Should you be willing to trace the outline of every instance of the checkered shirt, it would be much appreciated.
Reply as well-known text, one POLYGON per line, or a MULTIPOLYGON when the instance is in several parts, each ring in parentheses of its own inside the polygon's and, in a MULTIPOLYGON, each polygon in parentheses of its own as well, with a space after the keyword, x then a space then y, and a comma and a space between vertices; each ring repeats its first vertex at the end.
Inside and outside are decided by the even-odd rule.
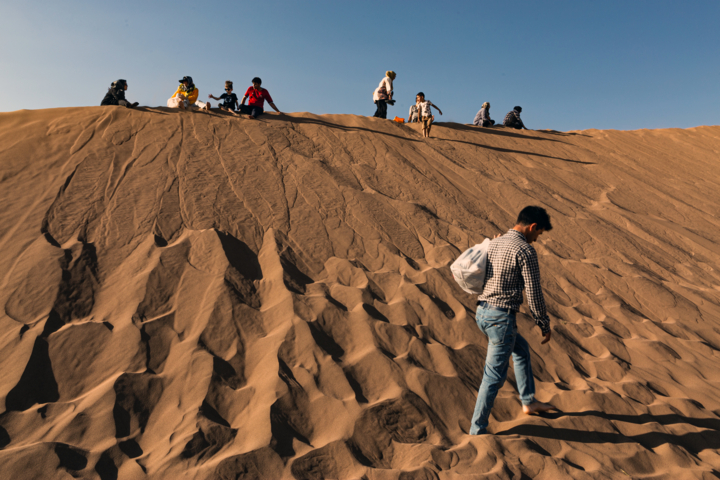
POLYGON ((491 241, 488 252, 486 277, 483 293, 478 297, 478 301, 484 301, 493 306, 518 311, 523 299, 522 291, 526 287, 529 306, 535 322, 541 329, 544 335, 550 331, 550 320, 548 316, 540 283, 540 274, 537 254, 534 248, 528 244, 523 234, 511 229, 504 235, 491 241))
POLYGON ((512 110, 505 116, 504 121, 504 125, 509 126, 517 124, 517 125, 524 126, 524 125, 520 117, 520 112, 516 111, 517 110, 512 110))

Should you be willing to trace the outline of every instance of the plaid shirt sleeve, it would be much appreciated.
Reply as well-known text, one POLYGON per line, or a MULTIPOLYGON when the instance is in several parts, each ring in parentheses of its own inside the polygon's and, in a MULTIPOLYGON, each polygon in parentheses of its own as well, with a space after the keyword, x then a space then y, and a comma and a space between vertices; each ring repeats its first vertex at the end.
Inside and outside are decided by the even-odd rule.
POLYGON ((547 314, 546 308, 540 282, 540 274, 538 261, 536 252, 530 245, 529 248, 520 256, 521 264, 521 272, 525 285, 528 303, 533 317, 536 324, 540 327, 543 334, 550 332, 550 320, 547 314))

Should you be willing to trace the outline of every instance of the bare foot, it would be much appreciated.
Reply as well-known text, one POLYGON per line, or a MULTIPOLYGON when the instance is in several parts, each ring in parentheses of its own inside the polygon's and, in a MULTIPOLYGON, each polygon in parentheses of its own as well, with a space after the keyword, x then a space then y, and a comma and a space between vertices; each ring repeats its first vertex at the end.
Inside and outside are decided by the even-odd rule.
POLYGON ((535 415, 541 413, 557 410, 557 408, 549 404, 537 401, 535 401, 529 405, 523 405, 523 412, 528 415, 535 415))
POLYGON ((247 119, 248 118, 249 119, 256 120, 256 117, 251 116, 253 115, 248 115, 247 119))

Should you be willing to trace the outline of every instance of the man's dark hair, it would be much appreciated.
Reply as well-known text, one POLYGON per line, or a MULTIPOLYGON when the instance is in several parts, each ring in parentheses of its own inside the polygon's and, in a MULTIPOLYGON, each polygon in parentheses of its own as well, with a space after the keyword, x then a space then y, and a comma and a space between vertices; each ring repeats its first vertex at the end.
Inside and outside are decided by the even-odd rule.
POLYGON ((420 96, 424 98, 424 96, 425 96, 423 92, 419 92, 416 96, 420 96))
POLYGON ((516 106, 515 105, 514 110, 518 112, 522 112, 522 107, 518 106, 516 106))
POLYGON ((262 84, 262 80, 259 77, 255 77, 253 78, 251 83, 255 83, 262 84))
POLYGON ((523 208, 519 214, 517 220, 518 225, 528 226, 534 223, 537 224, 538 229, 549 231, 553 229, 550 221, 550 217, 544 208, 537 206, 528 206, 523 208))

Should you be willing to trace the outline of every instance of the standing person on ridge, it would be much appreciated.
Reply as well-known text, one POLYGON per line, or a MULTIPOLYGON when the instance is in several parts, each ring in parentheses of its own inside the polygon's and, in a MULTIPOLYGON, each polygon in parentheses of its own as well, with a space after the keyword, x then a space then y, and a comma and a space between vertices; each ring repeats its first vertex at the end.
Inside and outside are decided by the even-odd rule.
POLYGON ((170 108, 175 108, 186 109, 191 107, 200 108, 209 114, 210 103, 205 103, 198 100, 199 93, 199 89, 194 85, 192 77, 186 76, 179 80, 180 85, 176 91, 168 101, 166 105, 170 108))
POLYGON ((490 118, 489 110, 490 106, 489 101, 482 104, 480 111, 476 115, 473 122, 473 125, 485 127, 490 127, 494 125, 495 121, 490 118))
POLYGON ((516 129, 527 129, 524 124, 520 117, 520 113, 522 112, 522 108, 519 106, 515 106, 513 110, 508 113, 505 117, 503 122, 505 126, 516 129))
POLYGON ((517 331, 516 314, 523 301, 523 289, 527 289, 527 298, 531 313, 544 338, 541 344, 545 344, 551 340, 550 320, 547 314, 540 282, 540 275, 537 254, 531 244, 543 233, 552 229, 549 216, 543 207, 527 206, 520 212, 515 226, 503 235, 495 237, 490 243, 488 249, 485 285, 482 293, 478 298, 476 322, 481 331, 488 337, 488 347, 483 376, 472 418, 469 434, 476 435, 487 433, 488 419, 496 397, 506 378, 510 358, 512 355, 517 385, 524 413, 529 415, 554 410, 553 406, 536 400, 529 345, 517 331))
POLYGON ((120 79, 112 83, 107 93, 101 102, 100 106, 115 105, 124 106, 128 108, 133 108, 137 106, 139 102, 131 103, 125 99, 125 92, 128 88, 127 81, 124 79, 120 79))
POLYGON ((418 114, 422 123, 423 137, 428 139, 430 136, 430 130, 434 117, 432 114, 431 107, 435 107, 442 116, 441 109, 431 102, 425 100, 424 92, 419 92, 416 96, 416 104, 418 108, 418 114))
POLYGON ((387 117, 387 104, 393 105, 395 100, 392 100, 393 94, 393 82, 396 77, 396 73, 393 71, 387 71, 385 77, 380 82, 378 88, 374 90, 373 96, 373 100, 377 107, 374 117, 386 119, 387 117))
POLYGON ((242 99, 240 109, 242 113, 247 113, 249 119, 257 119, 258 116, 264 113, 264 103, 266 99, 269 105, 277 112, 281 113, 273 102, 272 98, 267 89, 261 88, 262 80, 258 77, 252 78, 252 86, 248 88, 242 99), (245 103, 249 98, 248 107, 245 106, 245 103))

